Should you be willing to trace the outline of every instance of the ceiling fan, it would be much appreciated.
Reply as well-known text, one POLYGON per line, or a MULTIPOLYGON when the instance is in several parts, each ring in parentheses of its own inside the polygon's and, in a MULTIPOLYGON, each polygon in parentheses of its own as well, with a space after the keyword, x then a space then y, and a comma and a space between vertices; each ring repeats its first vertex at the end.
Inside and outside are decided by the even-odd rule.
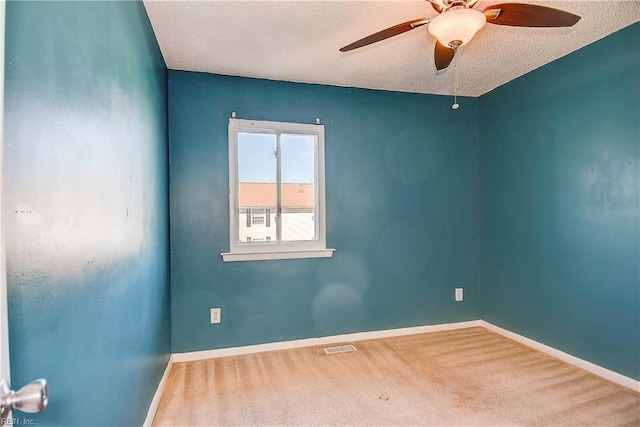
POLYGON ((449 66, 458 48, 468 43, 473 37, 487 22, 491 24, 524 27, 570 27, 577 23, 581 17, 565 11, 548 7, 530 4, 514 3, 497 4, 486 7, 483 11, 472 9, 479 0, 427 0, 439 14, 433 19, 421 18, 402 23, 370 35, 341 48, 340 51, 345 52, 365 46, 403 33, 427 25, 429 32, 436 38, 434 58, 437 70, 443 70, 449 66))

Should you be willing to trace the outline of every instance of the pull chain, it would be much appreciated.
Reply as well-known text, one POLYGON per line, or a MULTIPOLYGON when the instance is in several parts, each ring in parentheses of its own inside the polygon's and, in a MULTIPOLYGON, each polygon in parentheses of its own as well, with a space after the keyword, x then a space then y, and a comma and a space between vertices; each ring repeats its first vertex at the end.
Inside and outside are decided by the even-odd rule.
POLYGON ((457 60, 454 65, 454 104, 452 105, 452 109, 456 110, 459 108, 459 104, 457 102, 457 96, 459 93, 458 69, 457 60))

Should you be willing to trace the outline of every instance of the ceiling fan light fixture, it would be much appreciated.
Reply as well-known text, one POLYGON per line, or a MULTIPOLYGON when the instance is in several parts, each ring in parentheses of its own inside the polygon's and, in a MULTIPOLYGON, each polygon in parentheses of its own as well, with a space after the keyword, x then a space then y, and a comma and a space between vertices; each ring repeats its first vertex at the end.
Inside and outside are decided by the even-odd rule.
POLYGON ((429 31, 442 45, 456 48, 469 42, 473 37, 486 23, 486 18, 483 13, 474 9, 463 8, 459 9, 452 9, 437 16, 431 20, 428 26, 429 31))

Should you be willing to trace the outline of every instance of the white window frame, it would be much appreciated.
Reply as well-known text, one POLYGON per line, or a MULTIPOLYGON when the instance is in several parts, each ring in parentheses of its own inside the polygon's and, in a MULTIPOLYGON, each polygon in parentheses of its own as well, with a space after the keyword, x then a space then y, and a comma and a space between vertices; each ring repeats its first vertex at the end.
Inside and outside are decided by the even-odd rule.
MULTIPOLYGON (((229 226, 230 250, 221 254, 224 262, 239 261, 332 257, 334 249, 327 249, 326 244, 325 170, 325 150, 324 125, 265 121, 259 121, 230 118, 228 130, 229 156, 229 213, 230 217, 229 226), (317 240, 280 242, 276 240, 260 242, 239 242, 238 176, 238 136, 240 132, 279 134, 299 134, 314 135, 317 139, 315 173, 317 216, 316 220, 317 228, 317 240)), ((277 217, 276 222, 281 220, 277 217)))

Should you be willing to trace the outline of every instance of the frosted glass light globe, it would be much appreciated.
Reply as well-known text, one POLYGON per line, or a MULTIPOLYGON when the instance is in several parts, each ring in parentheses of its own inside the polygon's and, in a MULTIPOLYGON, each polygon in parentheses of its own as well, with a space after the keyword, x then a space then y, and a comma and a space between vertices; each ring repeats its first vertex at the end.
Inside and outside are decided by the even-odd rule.
POLYGON ((474 9, 456 9, 445 12, 432 19, 428 26, 429 32, 438 39, 443 46, 450 47, 450 43, 457 40, 461 41, 460 45, 467 44, 473 37, 486 23, 486 18, 483 13, 474 9))

